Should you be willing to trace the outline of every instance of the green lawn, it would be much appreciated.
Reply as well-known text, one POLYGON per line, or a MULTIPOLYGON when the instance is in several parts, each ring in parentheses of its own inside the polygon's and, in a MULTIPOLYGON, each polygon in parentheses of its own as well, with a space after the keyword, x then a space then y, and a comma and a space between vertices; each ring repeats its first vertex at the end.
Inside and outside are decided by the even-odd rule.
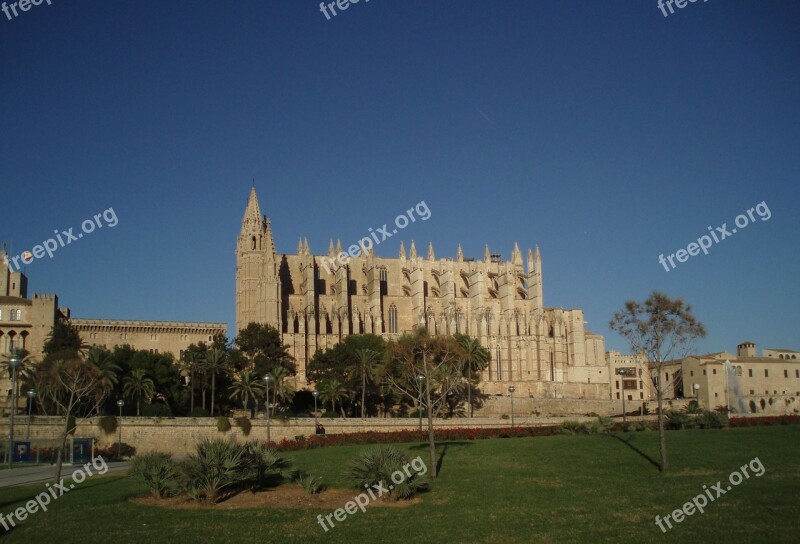
MULTIPOLYGON (((148 542, 361 543, 451 542, 456 543, 640 542, 644 540, 684 542, 800 542, 800 425, 723 430, 680 431, 667 433, 672 472, 662 476, 649 458, 657 459, 657 432, 595 436, 565 436, 456 442, 439 446, 439 456, 443 455, 441 473, 421 503, 407 508, 370 508, 352 515, 325 534, 315 518, 331 511, 309 510, 170 511, 126 503, 128 497, 146 492, 141 484, 121 476, 92 477, 50 506, 49 512, 37 512, 5 538, 7 542, 118 543, 148 542), (761 478, 751 477, 706 507, 705 514, 694 514, 663 535, 654 522, 655 515, 665 516, 720 479, 726 487, 728 475, 757 456, 767 470, 761 478)), ((363 446, 353 446, 289 453, 297 468, 323 477, 328 485, 345 486, 340 472, 363 446)), ((0 490, 0 512, 6 514, 43 489, 43 485, 0 490)), ((412 454, 428 459, 425 445, 405 445, 412 454)))

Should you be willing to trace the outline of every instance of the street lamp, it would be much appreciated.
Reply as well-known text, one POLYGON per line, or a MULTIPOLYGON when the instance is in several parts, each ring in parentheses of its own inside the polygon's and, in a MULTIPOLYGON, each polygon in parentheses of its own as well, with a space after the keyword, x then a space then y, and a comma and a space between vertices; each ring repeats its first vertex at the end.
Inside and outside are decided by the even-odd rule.
POLYGON ((8 450, 9 458, 8 465, 9 469, 13 468, 13 460, 14 448, 13 444, 14 422, 14 414, 16 410, 15 401, 16 377, 16 371, 21 363, 21 359, 18 353, 16 352, 9 357, 9 365, 12 371, 12 379, 11 384, 12 386, 10 399, 9 422, 9 446, 8 450))
POLYGON ((417 378, 419 388, 418 399, 418 407, 419 427, 419 431, 422 432, 422 415, 421 411, 422 403, 422 387, 425 377, 420 374, 417 378))
POLYGON ((266 421, 267 441, 268 445, 270 441, 270 421, 269 398, 269 386, 272 379, 271 375, 265 375, 264 378, 266 385, 266 401, 265 405, 266 409, 266 421))
POLYGON ((513 386, 509 386, 508 389, 509 394, 510 392, 511 406, 511 426, 513 430, 514 424, 514 405, 513 398, 514 400, 513 394, 515 391, 515 387, 513 386))
POLYGON ((118 445, 118 450, 117 455, 121 460, 121 447, 122 417, 122 409, 125 404, 124 400, 121 399, 117 401, 117 405, 119 408, 120 419, 118 427, 119 428, 118 445))
POLYGON ((31 413, 33 402, 34 397, 35 399, 36 393, 35 389, 31 389, 27 392, 28 400, 28 412, 27 433, 26 440, 30 442, 30 435, 31 413))
POLYGON ((315 420, 315 424, 318 423, 317 408, 317 401, 319 394, 319 392, 315 390, 315 391, 311 392, 314 398, 314 405, 315 409, 314 410, 315 420))

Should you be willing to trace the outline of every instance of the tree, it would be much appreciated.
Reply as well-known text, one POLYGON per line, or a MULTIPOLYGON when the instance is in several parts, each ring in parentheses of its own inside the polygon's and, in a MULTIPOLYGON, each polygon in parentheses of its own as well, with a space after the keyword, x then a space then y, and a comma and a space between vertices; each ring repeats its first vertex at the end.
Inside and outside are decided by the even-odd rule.
MULTIPOLYGON (((81 400, 96 397, 103 394, 104 388, 102 384, 104 377, 102 373, 98 368, 79 357, 75 357, 71 359, 56 361, 40 371, 42 380, 48 383, 47 387, 43 388, 44 393, 48 395, 53 404, 57 406, 60 412, 64 417, 64 427, 60 437, 57 458, 55 480, 56 484, 61 481, 63 452, 66 442, 66 438, 72 429, 70 424, 73 417, 73 411, 81 400)), ((100 405, 96 401, 95 405, 100 405)))
POLYGON ((243 406, 246 411, 248 408, 248 403, 250 398, 254 399, 256 405, 259 398, 264 395, 265 385, 260 377, 250 370, 242 370, 236 376, 234 382, 229 388, 231 392, 229 398, 233 399, 240 397, 243 399, 243 406))
POLYGON ((424 393, 424 400, 421 404, 427 408, 428 436, 432 480, 437 477, 435 442, 433 423, 433 412, 439 403, 446 401, 447 395, 457 387, 459 383, 452 380, 454 370, 459 368, 462 354, 461 346, 451 337, 432 337, 424 327, 420 327, 411 334, 405 334, 397 341, 389 344, 389 361, 384 371, 384 380, 396 390, 416 402, 421 388, 424 393), (422 384, 418 378, 422 376, 422 384))
POLYGON ((204 359, 203 354, 194 345, 190 345, 188 349, 184 351, 184 355, 181 363, 182 373, 186 372, 188 375, 190 386, 190 413, 192 413, 194 409, 195 389, 195 375, 201 367, 204 359))
POLYGON ((270 377, 270 384, 269 389, 270 397, 273 401, 273 407, 272 414, 274 414, 274 410, 279 402, 286 403, 290 402, 295 393, 293 385, 289 380, 289 372, 285 367, 277 366, 268 374, 270 377))
POLYGON ((217 375, 227 371, 226 352, 218 348, 211 348, 205 355, 204 365, 203 366, 206 372, 210 374, 211 378, 211 415, 214 415, 216 381, 217 375))
POLYGON ((286 369, 289 375, 294 375, 296 370, 293 358, 288 354, 287 349, 283 344, 280 332, 272 326, 251 322, 246 328, 241 330, 236 338, 235 343, 239 350, 248 359, 251 369, 261 376, 272 371, 276 367, 280 366, 286 369))
POLYGON ((653 380, 657 392, 659 421, 660 468, 662 472, 667 472, 669 468, 667 456, 663 404, 664 388, 661 382, 662 370, 664 363, 675 358, 679 359, 685 357, 693 346, 694 339, 706 337, 705 326, 695 318, 690 305, 686 304, 679 298, 671 299, 664 293, 655 291, 643 302, 627 301, 623 309, 615 313, 609 324, 612 329, 627 340, 634 355, 643 354, 647 357, 650 367, 656 370, 653 380))
POLYGON ((94 346, 88 350, 87 361, 100 371, 102 378, 100 384, 102 391, 102 395, 96 397, 96 411, 100 411, 100 403, 105 399, 109 397, 118 383, 118 374, 122 369, 115 363, 111 353, 107 350, 99 346, 94 346))
MULTIPOLYGON (((337 378, 333 377, 321 379, 318 383, 317 386, 322 402, 326 403, 330 402, 334 413, 336 412, 336 403, 348 398, 350 393, 346 385, 337 378)), ((344 417, 344 412, 342 408, 342 417, 344 417)))
POLYGON ((355 362, 347 368, 348 373, 358 377, 361 383, 361 418, 366 418, 366 399, 367 385, 368 379, 371 383, 375 376, 377 363, 381 361, 379 352, 368 349, 359 348, 355 350, 355 362))
POLYGON ((89 348, 88 344, 83 342, 77 329, 68 320, 58 319, 55 322, 43 346, 43 351, 46 356, 61 356, 61 358, 77 355, 86 352, 89 348))
POLYGON ((467 381, 467 401, 470 418, 473 412, 473 407, 471 393, 473 386, 479 382, 479 372, 483 371, 488 365, 490 360, 490 354, 488 350, 480 344, 480 340, 464 335, 455 335, 455 338, 463 350, 462 369, 467 381))
POLYGON ((136 398, 137 414, 135 415, 140 416, 140 402, 142 397, 149 399, 155 394, 155 385, 152 379, 147 376, 144 369, 136 369, 123 379, 123 395, 127 398, 136 398))

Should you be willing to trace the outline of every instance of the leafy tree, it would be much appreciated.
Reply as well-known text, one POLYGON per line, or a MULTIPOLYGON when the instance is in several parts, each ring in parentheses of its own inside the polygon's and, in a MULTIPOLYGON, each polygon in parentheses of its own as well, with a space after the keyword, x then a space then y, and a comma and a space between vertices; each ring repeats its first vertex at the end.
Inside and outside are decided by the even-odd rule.
POLYGON ((100 411, 100 403, 111 395, 119 381, 118 374, 121 370, 120 366, 116 364, 110 352, 104 348, 98 346, 94 346, 88 350, 87 361, 100 371, 103 377, 100 384, 103 394, 96 399, 98 403, 96 407, 96 411, 100 411))
POLYGON ((45 358, 54 356, 63 359, 85 353, 89 348, 88 344, 84 343, 81 338, 78 330, 69 321, 62 319, 55 320, 55 322, 43 346, 43 350, 45 358))
POLYGON ((454 373, 461 369, 462 350, 457 341, 451 337, 438 336, 433 338, 424 327, 420 327, 411 334, 405 334, 398 340, 389 344, 389 361, 384 371, 384 380, 397 391, 414 401, 423 396, 422 405, 427 408, 428 437, 431 466, 431 478, 437 478, 434 429, 433 424, 433 413, 439 404, 446 401, 448 394, 458 386, 458 380, 453 380, 454 373))
POLYGON ((245 329, 241 330, 235 340, 235 344, 248 361, 250 367, 257 375, 262 376, 273 371, 277 367, 282 367, 286 369, 289 375, 294 375, 296 371, 294 360, 288 353, 286 348, 283 344, 280 332, 272 326, 251 322, 245 329))
POLYGON ((193 344, 186 350, 184 350, 183 358, 181 362, 181 374, 185 372, 189 379, 190 389, 190 413, 194 410, 195 390, 196 383, 195 374, 199 372, 202 366, 204 358, 203 352, 193 344))
POLYGON ((615 313, 610 322, 610 327, 628 341, 633 353, 646 355, 651 368, 657 370, 652 376, 657 393, 659 417, 660 468, 662 472, 667 472, 669 468, 667 456, 663 402, 664 388, 660 379, 664 363, 670 360, 685 357, 693 346, 694 339, 706 337, 705 326, 695 318, 689 305, 679 298, 672 299, 663 293, 655 291, 643 302, 627 301, 623 309, 615 313))
POLYGON ((155 385, 152 379, 147 376, 144 369, 137 369, 132 371, 130 375, 126 376, 123 381, 123 395, 127 398, 135 398, 137 408, 136 415, 140 417, 140 402, 142 397, 151 399, 155 393, 155 385))
POLYGON ((285 367, 277 366, 268 374, 270 376, 269 395, 273 402, 272 413, 273 414, 278 403, 286 403, 290 402, 295 393, 294 388, 289 377, 289 372, 285 367))

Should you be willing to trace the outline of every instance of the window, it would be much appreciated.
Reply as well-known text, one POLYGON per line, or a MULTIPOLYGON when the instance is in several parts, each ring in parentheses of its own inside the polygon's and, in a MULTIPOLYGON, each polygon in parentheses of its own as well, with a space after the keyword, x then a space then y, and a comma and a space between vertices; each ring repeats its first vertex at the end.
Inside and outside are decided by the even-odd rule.
POLYGON ((501 355, 501 351, 500 346, 496 346, 496 358, 497 378, 498 380, 502 380, 502 374, 501 355))
POLYGON ((737 376, 741 377, 743 373, 743 370, 741 366, 737 366, 736 369, 736 376, 737 376))
POLYGON ((748 376, 752 378, 753 376, 753 371, 752 369, 748 369, 748 376))
POLYGON ((396 305, 392 304, 389 309, 389 333, 398 333, 397 314, 397 310, 396 305))
POLYGON ((715 398, 718 397, 718 393, 716 393, 714 394, 715 398))
POLYGON ((765 377, 769 377, 768 369, 765 369, 764 371, 764 375, 765 377))
POLYGON ((669 382, 669 374, 667 371, 665 374, 665 382, 669 382))
POLYGON ((626 389, 636 389, 636 380, 623 380, 623 388, 626 389))
POLYGON ((712 374, 715 375, 717 374, 717 370, 716 369, 712 369, 712 374))
POLYGON ((796 377, 799 378, 800 378, 800 369, 797 369, 796 372, 796 377))
POLYGON ((643 399, 643 394, 644 393, 640 392, 640 399, 643 399))
POLYGON ((620 398, 620 394, 618 391, 616 394, 616 399, 619 400, 620 398))
POLYGON ((11 310, 10 311, 10 321, 20 321, 21 319, 21 310, 17 309, 13 309, 11 310))
POLYGON ((787 378, 788 378, 788 371, 786 368, 784 371, 784 377, 787 378))
POLYGON ((692 370, 691 372, 690 370, 690 375, 693 376, 694 375, 692 370))
POLYGON ((750 395, 754 395, 755 394, 753 389, 750 389, 750 395))
POLYGON ((707 370, 705 368, 703 371, 703 375, 706 375, 707 374, 707 370))

